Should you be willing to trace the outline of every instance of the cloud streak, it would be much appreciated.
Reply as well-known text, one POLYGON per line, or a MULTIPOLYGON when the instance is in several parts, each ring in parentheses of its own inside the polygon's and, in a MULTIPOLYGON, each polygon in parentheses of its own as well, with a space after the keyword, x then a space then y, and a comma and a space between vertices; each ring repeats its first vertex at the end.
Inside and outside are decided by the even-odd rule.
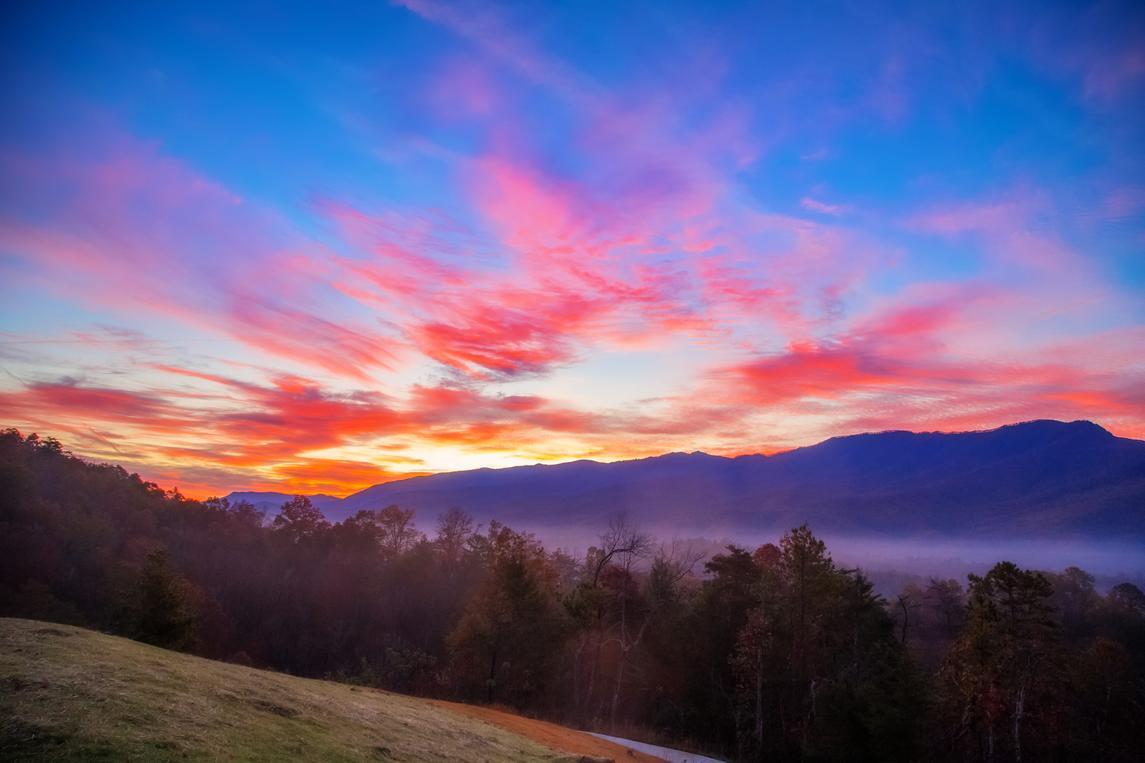
POLYGON ((62 53, 46 64, 67 87, 50 93, 22 74, 18 115, 0 131, 2 292, 0 420, 64 438, 84 454, 125 463, 196 493, 272 487, 342 494, 383 480, 446 469, 591 457, 612 459, 699 448, 727 454, 784 449, 867 428, 968 429, 1039 417, 1093 419, 1122 435, 1145 436, 1141 241, 1145 241, 1145 206, 1140 199, 1141 17, 1116 5, 1087 13, 1011 8, 986 26, 974 8, 895 15, 840 10, 834 25, 764 9, 665 9, 654 18, 623 13, 588 24, 559 8, 405 0, 368 17, 384 39, 300 58, 309 43, 266 29, 249 38, 247 80, 172 61, 163 40, 140 40, 118 26, 107 34, 148 52, 157 62, 151 75, 133 71, 79 34, 79 51, 137 102, 100 97, 62 53))

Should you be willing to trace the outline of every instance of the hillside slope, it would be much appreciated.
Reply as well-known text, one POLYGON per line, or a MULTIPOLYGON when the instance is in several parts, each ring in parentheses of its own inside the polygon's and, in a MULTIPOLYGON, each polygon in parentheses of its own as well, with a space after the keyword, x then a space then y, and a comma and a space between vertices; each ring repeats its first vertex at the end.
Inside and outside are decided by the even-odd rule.
POLYGON ((726 530, 782 530, 808 521, 819 532, 990 537, 1145 537, 1145 442, 1116 437, 1092 422, 1033 421, 980 432, 954 433, 886 432, 835 438, 816 445, 766 457, 761 455, 726 458, 700 453, 678 453, 632 461, 601 463, 590 461, 447 473, 389 482, 320 506, 330 519, 339 520, 359 510, 397 504, 430 518, 456 505, 483 521, 495 519, 520 527, 555 525, 602 528, 610 515, 622 511, 647 527, 669 526, 682 533, 719 525, 726 530))
POLYGON ((638 760, 616 745, 601 747, 593 737, 569 730, 554 741, 577 753, 562 752, 496 725, 471 718, 424 700, 325 681, 300 678, 198 658, 75 627, 25 620, 0 618, 0 760, 50 760, 421 761, 578 761, 583 753, 638 760))

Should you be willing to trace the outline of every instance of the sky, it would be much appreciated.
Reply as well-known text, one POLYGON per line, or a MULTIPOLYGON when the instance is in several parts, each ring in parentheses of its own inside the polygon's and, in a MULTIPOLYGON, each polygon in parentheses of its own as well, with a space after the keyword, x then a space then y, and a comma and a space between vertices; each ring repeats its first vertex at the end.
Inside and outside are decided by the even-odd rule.
POLYGON ((391 3, 8 3, 0 27, 0 425, 59 438, 69 450, 198 497, 249 489, 340 494, 413 474, 588 458, 614 460, 696 449, 723 455, 781 451, 845 434, 892 429, 963 431, 1040 418, 1093 420, 1120 436, 1145 438, 1145 6, 1138 3, 508 3, 407 0, 391 3))

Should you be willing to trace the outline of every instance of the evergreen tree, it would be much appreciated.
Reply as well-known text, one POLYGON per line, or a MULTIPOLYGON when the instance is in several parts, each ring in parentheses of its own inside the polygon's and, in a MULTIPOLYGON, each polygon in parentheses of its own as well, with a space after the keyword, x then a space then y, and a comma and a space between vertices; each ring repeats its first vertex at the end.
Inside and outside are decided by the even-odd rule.
POLYGON ((1062 722, 1059 704, 1064 682, 1058 631, 1049 602, 1053 589, 1048 579, 1040 572, 1024 570, 1007 561, 996 565, 983 577, 969 576, 969 601, 966 627, 942 666, 943 701, 951 721, 951 736, 971 756, 991 761, 1004 755, 1020 762, 1024 754, 1052 750, 1060 740, 1055 732, 1062 722))
POLYGON ((484 700, 524 706, 544 693, 552 664, 558 654, 563 625, 557 604, 554 580, 542 549, 531 536, 519 534, 494 521, 482 543, 488 564, 486 577, 449 637, 454 667, 464 684, 472 690, 477 685, 484 686, 484 700))
POLYGON ((191 639, 195 622, 189 606, 186 582, 172 570, 166 550, 157 550, 148 555, 140 573, 137 591, 138 597, 133 607, 134 615, 133 636, 138 640, 158 646, 177 649, 185 647, 191 639))

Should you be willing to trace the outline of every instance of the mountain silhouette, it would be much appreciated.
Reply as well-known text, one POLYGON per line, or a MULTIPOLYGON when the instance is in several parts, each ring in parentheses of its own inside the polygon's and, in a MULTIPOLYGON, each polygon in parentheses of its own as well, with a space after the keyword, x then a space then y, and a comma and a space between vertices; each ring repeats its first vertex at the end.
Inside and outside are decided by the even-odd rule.
MULTIPOLYGON (((1145 442, 1116 437, 1093 422, 1038 420, 978 432, 952 433, 883 432, 833 438, 818 444, 770 456, 753 455, 730 458, 695 452, 608 463, 588 461, 442 473, 376 485, 342 499, 320 496, 314 502, 332 520, 338 521, 362 509, 377 509, 393 504, 415 509, 426 528, 435 516, 456 505, 483 522, 496 519, 514 526, 602 527, 619 511, 643 525, 702 531, 706 526, 746 530, 778 530, 807 522, 819 532, 996 537, 1009 535, 1145 538, 1145 442)), ((289 497, 278 494, 232 493, 269 509, 289 497)))

